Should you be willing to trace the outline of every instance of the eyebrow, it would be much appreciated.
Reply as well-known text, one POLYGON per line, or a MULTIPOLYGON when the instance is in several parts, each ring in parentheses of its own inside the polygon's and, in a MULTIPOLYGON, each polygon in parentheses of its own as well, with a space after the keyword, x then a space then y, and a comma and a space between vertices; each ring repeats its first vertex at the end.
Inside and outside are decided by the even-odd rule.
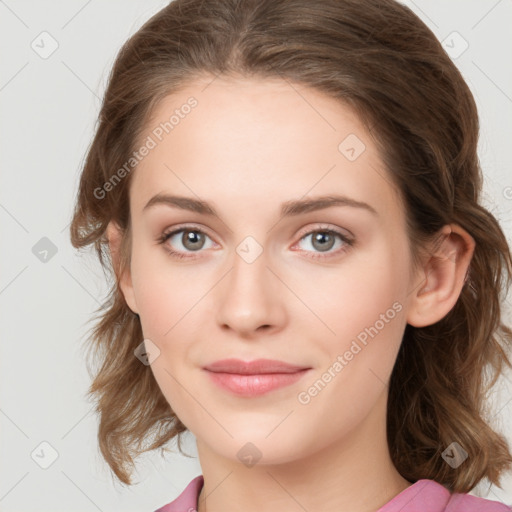
MULTIPOLYGON (((366 210, 376 216, 378 216, 377 212, 373 207, 366 203, 341 195, 325 195, 306 199, 285 201, 281 206, 281 217, 294 216, 335 206, 347 206, 366 210)), ((215 208, 205 201, 189 197, 172 195, 161 193, 152 197, 143 208, 143 212, 157 205, 165 205, 202 214, 213 216, 220 219, 220 217, 215 208)))

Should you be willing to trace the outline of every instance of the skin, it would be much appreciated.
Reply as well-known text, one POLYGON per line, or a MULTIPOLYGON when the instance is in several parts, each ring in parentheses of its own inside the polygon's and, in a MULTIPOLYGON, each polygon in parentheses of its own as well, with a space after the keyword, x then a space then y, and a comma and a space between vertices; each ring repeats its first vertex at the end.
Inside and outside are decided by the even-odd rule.
MULTIPOLYGON (((119 278, 127 305, 140 316, 145 339, 150 339, 161 351, 151 367, 158 385, 175 413, 197 438, 198 454, 205 482, 200 498, 199 512, 322 510, 364 512, 375 511, 410 485, 392 464, 386 439, 387 386, 407 322, 418 327, 435 323, 448 313, 458 299, 474 247, 473 238, 457 225, 446 225, 435 240, 445 240, 437 252, 427 252, 419 268, 413 268, 402 201, 383 165, 371 137, 353 110, 317 91, 281 80, 203 77, 159 103, 147 125, 144 137, 194 95, 199 104, 138 164, 129 193, 133 235, 131 267, 119 278), (307 375, 294 384, 257 397, 238 397, 215 386, 201 367, 229 356, 248 361, 259 358, 277 359, 312 368, 307 375), (402 309, 305 405, 297 396, 315 383, 366 327, 373 326, 397 301, 402 309), (377 213, 350 206, 336 206, 288 217, 279 215, 282 202, 336 193, 369 204, 377 213), (149 199, 161 192, 209 201, 220 215, 220 219, 162 204, 143 210, 149 199), (203 247, 193 251, 181 232, 162 244, 157 243, 163 232, 187 223, 206 231, 203 247), (334 245, 314 245, 311 232, 327 227, 354 238, 352 247, 335 237, 334 245), (337 147, 350 134, 355 134, 367 148, 352 162, 337 147), (250 264, 235 251, 248 235, 254 238, 264 251, 250 264), (250 468, 236 454, 249 442, 256 446, 262 457, 250 468), (165 251, 165 245, 192 257, 181 261, 165 251)), ((118 256, 121 233, 113 222, 107 232, 114 261, 118 256)))

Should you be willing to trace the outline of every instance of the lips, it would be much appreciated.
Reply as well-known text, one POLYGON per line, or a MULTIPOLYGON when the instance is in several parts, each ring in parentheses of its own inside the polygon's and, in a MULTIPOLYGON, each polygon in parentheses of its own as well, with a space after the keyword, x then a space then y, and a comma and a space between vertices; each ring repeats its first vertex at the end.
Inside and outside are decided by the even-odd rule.
POLYGON ((208 375, 211 381, 224 390, 241 397, 254 397, 266 394, 277 389, 289 386, 299 381, 311 369, 308 367, 293 365, 279 360, 260 359, 248 362, 237 359, 224 359, 213 363, 203 368, 208 375))
POLYGON ((243 375, 274 374, 273 373, 285 374, 294 373, 303 370, 308 369, 308 367, 289 364, 283 361, 266 359, 259 359, 248 362, 233 358, 231 359, 223 359, 210 364, 204 367, 206 370, 217 373, 227 373, 243 375))

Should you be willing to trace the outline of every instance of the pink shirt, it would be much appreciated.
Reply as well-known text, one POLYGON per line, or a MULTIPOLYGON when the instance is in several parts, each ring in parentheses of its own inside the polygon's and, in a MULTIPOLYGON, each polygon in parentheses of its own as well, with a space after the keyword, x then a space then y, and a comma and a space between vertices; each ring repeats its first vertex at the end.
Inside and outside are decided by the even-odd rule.
MULTIPOLYGON (((477 497, 468 494, 450 493, 444 486, 433 480, 425 479, 420 479, 401 492, 385 505, 379 508, 377 512, 512 512, 511 506, 495 501, 477 497)), ((199 475, 191 481, 182 493, 173 501, 155 511, 156 512, 196 512, 199 494, 203 486, 203 476, 199 475)))

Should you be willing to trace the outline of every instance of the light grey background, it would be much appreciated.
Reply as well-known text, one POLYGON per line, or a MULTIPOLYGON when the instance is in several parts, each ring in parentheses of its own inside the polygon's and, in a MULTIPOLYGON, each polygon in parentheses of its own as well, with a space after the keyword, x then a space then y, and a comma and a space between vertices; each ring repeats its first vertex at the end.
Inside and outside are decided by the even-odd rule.
MULTIPOLYGON (((96 439, 97 420, 84 396, 90 382, 81 349, 90 316, 106 295, 104 276, 92 252, 79 257, 68 241, 68 227, 80 170, 92 134, 108 74, 121 44, 166 3, 160 0, 98 0, 46 1, 0 0, 0 31, 2 58, 0 64, 1 146, 0 224, 2 245, 0 283, 1 346, 0 429, 0 511, 9 512, 151 511, 175 498, 201 470, 197 459, 173 455, 164 460, 156 454, 140 458, 134 478, 142 482, 128 489, 114 483, 98 449, 96 439), (42 263, 32 250, 46 236, 58 251, 42 263), (49 443, 59 456, 46 470, 37 463, 51 462, 52 448, 42 442, 49 443), (39 54, 50 49, 53 37, 59 47, 46 59, 39 54)), ((406 2, 442 40, 447 40, 455 61, 475 95, 481 118, 480 156, 485 175, 485 203, 499 219, 510 241, 512 232, 512 2, 508 0, 418 0, 406 2)), ((490 404, 495 408, 495 426, 505 432, 512 447, 512 377, 509 371, 496 388, 490 404)), ((504 489, 480 485, 471 493, 512 504, 512 473, 503 478, 504 489)), ((189 434, 185 446, 191 455, 196 456, 194 436, 189 434)))

